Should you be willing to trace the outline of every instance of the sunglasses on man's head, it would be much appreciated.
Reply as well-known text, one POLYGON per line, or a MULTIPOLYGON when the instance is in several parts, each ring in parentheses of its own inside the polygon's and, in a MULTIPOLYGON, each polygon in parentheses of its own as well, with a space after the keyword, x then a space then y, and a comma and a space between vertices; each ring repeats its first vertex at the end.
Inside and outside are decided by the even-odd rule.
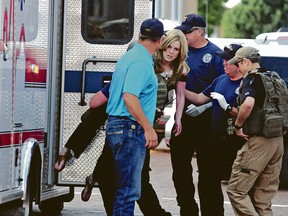
POLYGON ((233 54, 234 56, 235 52, 231 46, 225 46, 224 48, 225 49, 223 50, 229 54, 233 54))
POLYGON ((234 57, 235 54, 238 49, 242 47, 240 44, 230 44, 229 46, 225 46, 224 49, 224 50, 229 56, 234 57))

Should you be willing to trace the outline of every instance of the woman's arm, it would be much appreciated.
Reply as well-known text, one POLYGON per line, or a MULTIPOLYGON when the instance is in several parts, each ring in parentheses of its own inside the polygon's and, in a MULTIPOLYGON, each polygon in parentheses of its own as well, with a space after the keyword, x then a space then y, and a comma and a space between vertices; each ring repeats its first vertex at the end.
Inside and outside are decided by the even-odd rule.
POLYGON ((184 107, 185 101, 185 92, 186 82, 178 81, 176 84, 176 105, 175 122, 175 128, 173 132, 174 132, 176 137, 178 135, 181 133, 182 129, 182 125, 181 120, 184 107))

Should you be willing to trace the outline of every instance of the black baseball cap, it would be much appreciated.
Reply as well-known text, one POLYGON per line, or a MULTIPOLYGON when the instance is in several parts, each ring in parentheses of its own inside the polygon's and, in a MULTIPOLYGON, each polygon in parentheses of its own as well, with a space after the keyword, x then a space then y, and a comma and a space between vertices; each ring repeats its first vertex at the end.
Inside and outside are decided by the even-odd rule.
POLYGON ((232 59, 235 55, 236 51, 242 47, 242 45, 240 44, 231 44, 229 45, 224 47, 224 50, 214 52, 217 54, 217 55, 223 59, 228 60, 232 59))

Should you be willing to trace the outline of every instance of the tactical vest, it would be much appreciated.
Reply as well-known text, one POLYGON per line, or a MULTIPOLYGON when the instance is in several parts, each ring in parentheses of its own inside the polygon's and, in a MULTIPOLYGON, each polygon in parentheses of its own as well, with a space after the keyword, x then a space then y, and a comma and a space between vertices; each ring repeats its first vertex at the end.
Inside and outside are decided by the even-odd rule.
POLYGON ((157 74, 158 83, 157 100, 157 105, 156 105, 159 109, 163 109, 164 107, 165 102, 166 104, 168 91, 167 89, 167 85, 163 77, 160 76, 162 75, 157 74))
POLYGON ((175 89, 175 80, 174 82, 170 82, 170 80, 163 77, 158 73, 157 74, 158 83, 157 100, 157 108, 161 109, 162 110, 164 109, 168 102, 168 95, 169 91, 175 89))
MULTIPOLYGON (((249 75, 253 74, 260 77, 264 87, 266 95, 264 102, 263 107, 260 107, 255 104, 251 113, 244 123, 243 126, 243 133, 250 135, 256 135, 268 137, 274 137, 279 136, 286 133, 288 125, 288 94, 287 87, 284 80, 280 78, 280 77, 276 72, 272 71, 267 71, 261 72, 256 69, 254 69, 249 72, 249 75)), ((239 89, 240 93, 238 99, 239 104, 242 104, 244 99, 242 96, 242 82, 239 89)))

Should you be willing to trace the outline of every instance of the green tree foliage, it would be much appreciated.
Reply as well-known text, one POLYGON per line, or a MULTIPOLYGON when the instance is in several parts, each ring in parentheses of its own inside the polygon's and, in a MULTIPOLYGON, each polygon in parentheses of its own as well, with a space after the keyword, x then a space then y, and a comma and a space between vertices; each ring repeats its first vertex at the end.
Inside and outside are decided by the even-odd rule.
POLYGON ((242 0, 242 2, 233 8, 225 11, 222 20, 221 24, 222 28, 222 37, 247 38, 255 38, 259 34, 265 32, 270 32, 277 31, 281 27, 288 26, 288 0, 242 0))
POLYGON ((229 1, 227 0, 198 0, 198 12, 206 21, 208 24, 208 28, 207 32, 210 36, 212 34, 216 26, 218 26, 221 24, 221 20, 223 13, 225 10, 223 3, 229 1), (207 22, 206 17, 206 5, 208 5, 208 22, 207 22))

